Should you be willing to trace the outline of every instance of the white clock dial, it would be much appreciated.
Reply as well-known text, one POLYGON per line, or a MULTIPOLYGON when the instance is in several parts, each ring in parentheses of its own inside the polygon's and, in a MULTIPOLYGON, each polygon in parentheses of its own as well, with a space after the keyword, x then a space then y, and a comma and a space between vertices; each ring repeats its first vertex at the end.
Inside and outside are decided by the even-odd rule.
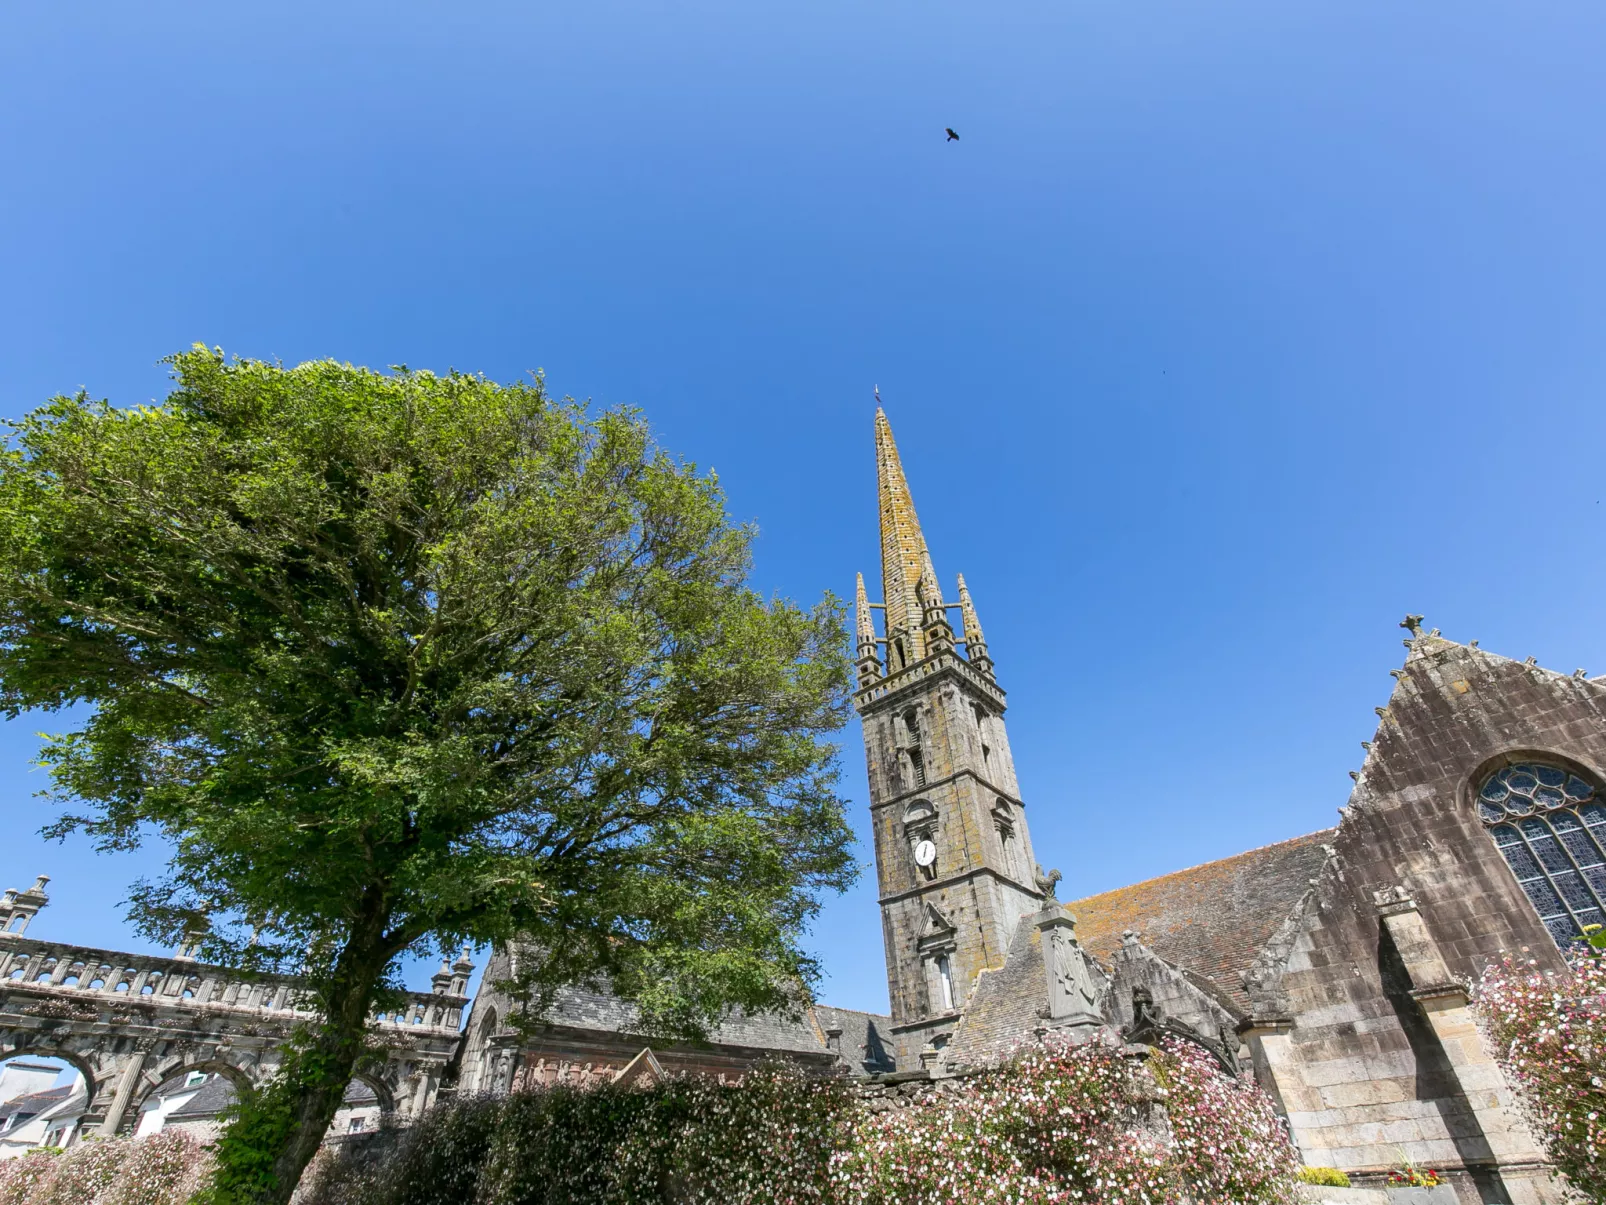
POLYGON ((936 856, 936 846, 930 839, 922 839, 914 846, 914 859, 919 866, 925 867, 933 864, 936 856))

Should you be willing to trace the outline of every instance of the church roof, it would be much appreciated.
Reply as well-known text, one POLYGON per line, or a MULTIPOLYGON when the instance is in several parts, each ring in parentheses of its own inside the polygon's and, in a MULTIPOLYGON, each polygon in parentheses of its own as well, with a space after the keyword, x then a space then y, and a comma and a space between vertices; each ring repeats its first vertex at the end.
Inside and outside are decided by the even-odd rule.
MULTIPOLYGON (((827 1052, 806 1018, 793 1019, 777 1014, 751 1014, 733 1008, 709 1029, 708 1038, 709 1045, 822 1055, 827 1052)), ((639 1036, 646 1042, 646 1031, 635 1005, 608 992, 569 985, 557 991, 545 1020, 550 1027, 639 1036)))
POLYGON ((1040 1012, 1048 1003, 1040 930, 1029 915, 1020 919, 1002 968, 983 971, 976 980, 962 1018, 945 1053, 949 1068, 990 1065, 1008 1057, 1016 1048, 1033 1039, 1034 1030, 1043 1024, 1040 1012))
POLYGON ((1250 1004, 1240 977, 1297 904, 1326 859, 1336 829, 1327 829, 1072 902, 1068 906, 1077 919, 1077 936, 1082 945, 1107 965, 1120 944, 1123 931, 1134 930, 1145 945, 1168 962, 1211 980, 1237 1011, 1247 1013, 1250 1004))
POLYGON ((816 1004, 811 1008, 822 1035, 829 1038, 830 1031, 840 1030, 837 1049, 852 1071, 868 1073, 889 1072, 896 1070, 891 1033, 892 1020, 889 1016, 816 1004))

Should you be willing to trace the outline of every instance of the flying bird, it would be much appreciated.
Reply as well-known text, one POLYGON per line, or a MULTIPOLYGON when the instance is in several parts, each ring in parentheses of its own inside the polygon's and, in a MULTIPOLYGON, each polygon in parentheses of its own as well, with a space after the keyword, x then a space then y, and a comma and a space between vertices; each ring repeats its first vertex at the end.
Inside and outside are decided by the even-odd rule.
POLYGON ((955 141, 959 140, 959 135, 950 127, 945 128, 947 137, 945 141, 955 141))

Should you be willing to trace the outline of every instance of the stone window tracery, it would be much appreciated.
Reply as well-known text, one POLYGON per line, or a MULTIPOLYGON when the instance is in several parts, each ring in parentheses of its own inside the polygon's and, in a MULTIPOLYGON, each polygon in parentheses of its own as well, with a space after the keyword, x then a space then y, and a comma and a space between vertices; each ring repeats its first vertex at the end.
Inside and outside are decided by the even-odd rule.
POLYGON ((1576 774, 1544 763, 1521 763, 1499 769, 1485 781, 1478 795, 1480 818, 1558 946, 1565 946, 1581 936, 1585 926, 1606 924, 1606 811, 1595 788, 1576 774))

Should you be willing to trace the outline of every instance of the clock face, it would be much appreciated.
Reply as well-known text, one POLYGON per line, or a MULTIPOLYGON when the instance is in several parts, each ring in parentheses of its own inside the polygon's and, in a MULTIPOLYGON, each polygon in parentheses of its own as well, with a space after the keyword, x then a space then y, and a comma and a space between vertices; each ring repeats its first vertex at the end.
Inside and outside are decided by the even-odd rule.
POLYGON ((928 839, 922 839, 914 847, 914 858, 917 864, 923 867, 932 865, 935 860, 936 850, 934 843, 928 839))

